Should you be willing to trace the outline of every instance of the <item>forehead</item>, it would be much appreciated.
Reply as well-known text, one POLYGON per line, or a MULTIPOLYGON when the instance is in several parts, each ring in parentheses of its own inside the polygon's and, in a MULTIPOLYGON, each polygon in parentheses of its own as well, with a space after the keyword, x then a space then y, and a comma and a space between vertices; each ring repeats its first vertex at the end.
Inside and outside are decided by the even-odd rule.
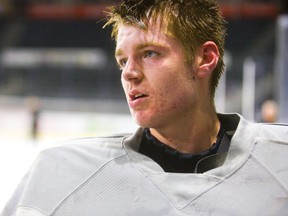
POLYGON ((142 27, 141 22, 139 25, 133 24, 122 24, 118 26, 118 32, 116 38, 116 48, 123 45, 123 44, 130 45, 134 42, 136 41, 140 42, 155 43, 166 44, 171 42, 175 40, 175 39, 167 30, 166 25, 160 22, 149 22, 144 26, 146 27, 142 27))

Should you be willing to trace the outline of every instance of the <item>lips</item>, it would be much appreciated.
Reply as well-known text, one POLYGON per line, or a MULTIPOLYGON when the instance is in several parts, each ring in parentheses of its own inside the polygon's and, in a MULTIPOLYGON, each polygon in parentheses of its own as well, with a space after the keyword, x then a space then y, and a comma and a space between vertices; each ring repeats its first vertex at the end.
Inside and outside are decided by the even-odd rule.
POLYGON ((150 95, 143 93, 138 92, 140 91, 130 91, 129 94, 129 104, 131 108, 136 108, 134 107, 138 106, 144 102, 144 100, 150 95))
POLYGON ((142 94, 140 93, 141 94, 130 95, 130 99, 133 101, 139 99, 140 98, 147 97, 147 95, 146 94, 142 94))

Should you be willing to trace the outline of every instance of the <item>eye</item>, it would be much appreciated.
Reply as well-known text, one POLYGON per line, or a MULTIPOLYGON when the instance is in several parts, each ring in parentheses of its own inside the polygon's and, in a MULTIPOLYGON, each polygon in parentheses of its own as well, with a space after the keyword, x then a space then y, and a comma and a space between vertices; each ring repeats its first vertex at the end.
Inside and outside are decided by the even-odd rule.
POLYGON ((158 54, 154 51, 148 50, 149 51, 145 51, 144 56, 144 58, 149 57, 147 58, 151 58, 157 55, 158 54))
POLYGON ((117 61, 118 66, 121 71, 126 65, 127 61, 127 60, 128 59, 121 59, 117 61))

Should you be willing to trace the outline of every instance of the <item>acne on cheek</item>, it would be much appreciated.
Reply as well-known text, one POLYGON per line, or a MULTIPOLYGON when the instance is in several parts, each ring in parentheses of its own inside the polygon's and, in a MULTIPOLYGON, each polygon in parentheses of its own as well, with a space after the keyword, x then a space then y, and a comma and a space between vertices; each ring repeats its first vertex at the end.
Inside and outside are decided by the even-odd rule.
MULTIPOLYGON (((181 108, 181 104, 178 104, 176 101, 175 104, 173 100, 173 102, 166 99, 163 99, 166 97, 161 97, 162 99, 157 101, 156 105, 155 103, 154 105, 151 110, 152 110, 152 112, 161 114, 162 113, 166 113, 173 112, 178 109, 181 108), (173 104, 170 103, 172 102, 173 104)), ((167 98, 167 95, 166 96, 167 98)))
POLYGON ((190 98, 184 97, 179 97, 175 99, 169 108, 170 109, 167 111, 172 111, 176 113, 179 113, 179 111, 181 112, 185 112, 191 109, 192 107, 192 100, 190 98))

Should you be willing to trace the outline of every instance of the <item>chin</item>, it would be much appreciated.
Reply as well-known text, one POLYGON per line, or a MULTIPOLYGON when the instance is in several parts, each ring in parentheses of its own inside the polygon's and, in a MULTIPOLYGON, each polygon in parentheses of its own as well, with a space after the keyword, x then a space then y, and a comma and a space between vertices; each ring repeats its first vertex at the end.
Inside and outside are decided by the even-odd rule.
POLYGON ((151 126, 152 124, 151 120, 150 122, 149 119, 147 117, 143 116, 140 117, 139 115, 134 115, 136 114, 132 115, 134 120, 138 126, 139 125, 141 127, 147 128, 151 126))
POLYGON ((164 119, 159 116, 159 113, 149 112, 150 113, 146 112, 134 111, 132 112, 131 113, 133 118, 136 124, 140 126, 140 127, 147 128, 155 128, 161 125, 164 119))
POLYGON ((149 126, 149 124, 147 124, 147 122, 140 121, 134 118, 134 121, 137 122, 135 123, 141 127, 146 128, 150 127, 149 126))

